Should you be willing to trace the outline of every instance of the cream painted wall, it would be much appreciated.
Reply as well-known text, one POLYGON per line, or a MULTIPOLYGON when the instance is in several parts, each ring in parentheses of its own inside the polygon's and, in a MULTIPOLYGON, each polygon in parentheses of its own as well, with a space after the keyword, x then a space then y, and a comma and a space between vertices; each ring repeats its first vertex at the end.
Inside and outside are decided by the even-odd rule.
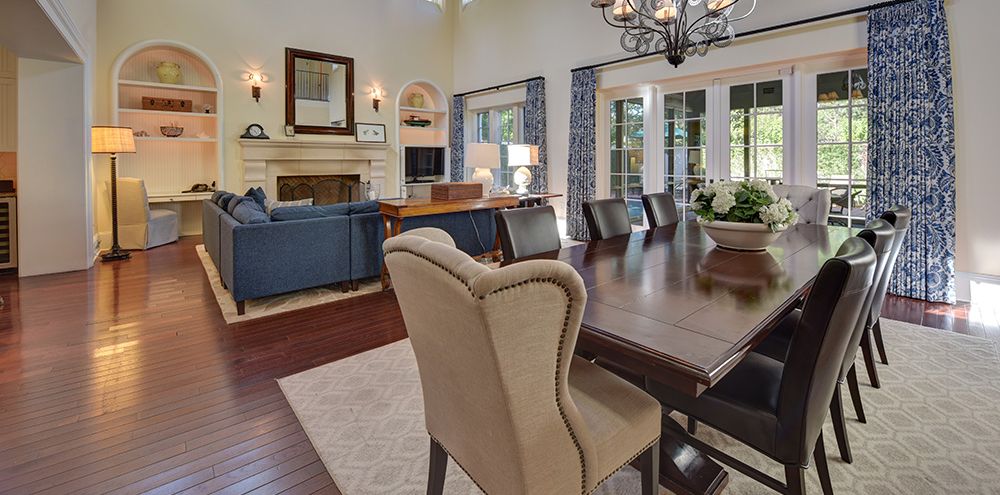
MULTIPOLYGON (((455 91, 463 91, 537 75, 546 76, 547 85, 550 190, 565 191, 568 145, 570 69, 577 66, 626 56, 619 45, 619 32, 607 26, 597 10, 578 0, 478 0, 464 9, 456 22, 454 59, 455 91)), ((1000 114, 1000 100, 995 95, 995 81, 1000 80, 1000 70, 995 63, 994 43, 989 41, 990 19, 1000 18, 1000 3, 977 0, 949 0, 947 7, 951 30, 954 65, 958 166, 958 270, 1000 277, 1000 219, 987 202, 993 196, 989 191, 1000 182, 1000 168, 987 144, 994 140, 995 117, 1000 114)), ((715 50, 703 59, 690 59, 677 70, 658 59, 600 71, 598 85, 603 89, 687 76, 726 69, 799 58, 864 47, 866 43, 866 18, 856 17, 745 40, 723 50, 715 50)), ((799 0, 760 0, 757 12, 738 27, 742 31, 874 3, 866 0, 832 0, 825 2, 803 2, 799 0)))
MULTIPOLYGON (((131 44, 150 39, 170 39, 187 43, 205 52, 221 71, 224 82, 225 156, 225 187, 235 191, 242 189, 242 173, 237 138, 250 123, 259 122, 273 139, 284 140, 284 49, 292 47, 352 57, 355 61, 356 122, 386 124, 391 150, 386 183, 398 184, 398 159, 396 148, 395 109, 390 96, 384 99, 379 113, 375 113, 368 95, 373 84, 385 89, 386 95, 396 95, 404 84, 415 79, 429 79, 451 93, 453 8, 443 14, 435 4, 420 0, 371 0, 360 2, 341 0, 298 0, 292 1, 254 0, 101 0, 99 4, 98 57, 98 122, 111 123, 111 68, 116 57, 131 44), (264 75, 261 103, 253 102, 246 76, 251 69, 264 75)), ((111 230, 105 193, 97 194, 101 232, 111 230)), ((298 140, 354 141, 354 137, 320 137, 299 135, 298 140)), ((107 175, 106 165, 97 170, 98 177, 107 175)))

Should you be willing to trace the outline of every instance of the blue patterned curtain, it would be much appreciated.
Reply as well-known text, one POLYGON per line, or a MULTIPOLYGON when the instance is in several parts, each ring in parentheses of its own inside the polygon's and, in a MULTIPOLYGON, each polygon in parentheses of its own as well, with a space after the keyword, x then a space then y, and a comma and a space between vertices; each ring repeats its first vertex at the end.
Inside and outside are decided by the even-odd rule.
POLYGON ((595 199, 596 179, 595 150, 596 146, 596 71, 591 69, 574 72, 572 77, 568 172, 567 231, 569 237, 579 240, 589 240, 590 236, 586 224, 582 208, 583 203, 595 199))
POLYGON ((533 180, 529 188, 531 192, 536 193, 548 192, 547 146, 546 131, 546 112, 545 79, 540 79, 527 82, 524 122, 525 136, 524 143, 539 146, 539 165, 532 169, 533 180))
POLYGON ((465 133, 464 123, 465 111, 465 97, 457 96, 453 98, 451 126, 452 133, 451 138, 451 147, 450 178, 451 182, 464 182, 464 155, 465 133))
POLYGON ((935 302, 955 303, 954 263, 955 243, 955 163, 952 79, 948 32, 943 0, 916 0, 907 3, 874 10, 869 14, 870 140, 869 165, 870 217, 876 217, 891 206, 898 204, 912 207, 913 217, 909 232, 899 256, 889 291, 898 295, 935 302))

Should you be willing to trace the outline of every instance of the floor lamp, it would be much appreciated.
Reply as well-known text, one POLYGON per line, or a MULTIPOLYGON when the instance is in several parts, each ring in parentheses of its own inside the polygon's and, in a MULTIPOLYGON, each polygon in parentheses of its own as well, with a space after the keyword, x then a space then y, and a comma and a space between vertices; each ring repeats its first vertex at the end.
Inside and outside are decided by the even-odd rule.
POLYGON ((122 250, 119 244, 118 233, 117 184, 116 155, 120 153, 136 153, 135 144, 131 127, 93 126, 92 131, 92 154, 110 154, 111 166, 111 183, 113 243, 111 250, 100 257, 105 262, 130 259, 130 253, 122 250))

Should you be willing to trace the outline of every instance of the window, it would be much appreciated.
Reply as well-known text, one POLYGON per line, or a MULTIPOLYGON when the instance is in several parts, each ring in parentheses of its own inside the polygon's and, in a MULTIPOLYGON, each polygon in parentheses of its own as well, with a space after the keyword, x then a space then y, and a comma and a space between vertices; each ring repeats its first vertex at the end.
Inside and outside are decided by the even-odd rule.
POLYGON ((481 143, 495 143, 500 145, 500 154, 501 161, 499 169, 494 169, 494 183, 496 188, 505 188, 514 186, 513 177, 514 170, 508 167, 508 145, 521 143, 523 133, 523 108, 519 106, 509 106, 489 110, 485 110, 476 112, 473 130, 473 141, 481 143))
POLYGON ((610 128, 611 144, 610 177, 611 197, 626 199, 632 224, 641 226, 643 222, 643 212, 641 197, 644 191, 643 179, 644 167, 644 113, 643 98, 631 98, 610 101, 611 124, 610 128))
POLYGON ((673 194, 678 211, 682 218, 686 215, 691 193, 706 181, 707 149, 707 114, 706 110, 707 98, 706 90, 693 91, 664 94, 664 191, 673 194))
POLYGON ((858 69, 817 75, 817 187, 830 189, 832 198, 830 224, 861 227, 865 224, 867 207, 868 113, 867 109, 868 79, 867 69, 858 69))
POLYGON ((783 178, 783 80, 738 85, 730 87, 730 179, 737 180, 755 178, 768 180, 773 183, 780 182, 783 178))

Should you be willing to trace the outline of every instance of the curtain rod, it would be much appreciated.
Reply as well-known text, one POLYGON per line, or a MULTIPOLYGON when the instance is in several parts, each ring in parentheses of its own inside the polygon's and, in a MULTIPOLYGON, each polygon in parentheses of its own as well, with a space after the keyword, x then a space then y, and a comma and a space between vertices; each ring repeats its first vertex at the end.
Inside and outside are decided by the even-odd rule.
MULTIPOLYGON (((789 22, 744 32, 737 33, 735 38, 741 38, 790 28, 812 23, 869 12, 869 11, 901 4, 909 3, 917 0, 890 0, 871 5, 789 22)), ((661 52, 654 53, 642 54, 600 63, 575 68, 570 72, 575 72, 593 69, 597 69, 612 65, 629 62, 661 54, 661 52)))
POLYGON ((476 94, 503 89, 509 87, 516 86, 539 80, 545 80, 544 76, 538 76, 522 80, 499 85, 492 86, 478 90, 455 94, 454 97, 465 97, 476 94))

